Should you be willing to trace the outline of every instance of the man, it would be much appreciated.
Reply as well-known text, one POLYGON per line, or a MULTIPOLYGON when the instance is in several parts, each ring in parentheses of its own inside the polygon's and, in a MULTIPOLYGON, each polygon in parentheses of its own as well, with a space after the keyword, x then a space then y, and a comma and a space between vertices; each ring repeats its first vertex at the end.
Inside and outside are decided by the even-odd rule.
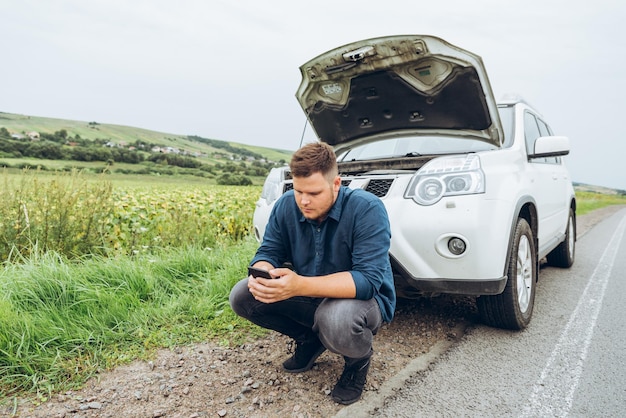
POLYGON ((331 394, 335 401, 342 404, 351 404, 361 397, 370 363, 373 337, 384 322, 390 322, 394 314, 396 299, 392 273, 388 253, 390 242, 390 229, 387 213, 380 199, 361 189, 350 189, 341 185, 334 149, 325 143, 312 143, 304 146, 295 152, 290 163, 294 189, 286 193, 276 202, 268 222, 263 240, 250 265, 269 271, 273 280, 250 276, 236 284, 230 295, 230 304, 236 313, 262 327, 277 331, 294 339, 297 346, 293 355, 283 363, 284 371, 292 373, 304 372, 312 368, 316 359, 327 349, 344 357, 346 366, 331 394))

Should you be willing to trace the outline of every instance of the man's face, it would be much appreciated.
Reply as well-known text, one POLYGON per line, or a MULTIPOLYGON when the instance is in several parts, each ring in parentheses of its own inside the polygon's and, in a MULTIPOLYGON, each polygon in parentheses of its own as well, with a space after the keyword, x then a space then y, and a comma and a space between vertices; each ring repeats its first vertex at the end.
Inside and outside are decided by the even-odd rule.
POLYGON ((340 176, 336 176, 332 183, 329 183, 328 179, 318 172, 308 177, 294 177, 293 182, 294 194, 297 205, 306 219, 320 222, 324 220, 335 201, 341 184, 340 176))

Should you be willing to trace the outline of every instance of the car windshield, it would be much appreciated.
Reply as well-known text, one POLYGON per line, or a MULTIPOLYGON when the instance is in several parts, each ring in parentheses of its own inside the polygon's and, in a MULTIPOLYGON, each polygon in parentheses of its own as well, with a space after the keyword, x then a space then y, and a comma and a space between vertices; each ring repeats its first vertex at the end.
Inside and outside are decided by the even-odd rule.
MULTIPOLYGON (((463 153, 484 151, 498 149, 494 145, 476 139, 456 137, 434 136, 401 136, 392 138, 384 139, 365 144, 346 151, 338 156, 338 161, 353 161, 377 159, 394 158, 407 156, 438 155, 463 153)), ((498 107, 504 134, 504 147, 510 147, 513 136, 513 107, 498 107)))
POLYGON ((461 138, 438 136, 408 136, 404 137, 398 137, 376 141, 353 148, 338 156, 338 161, 355 161, 362 160, 392 158, 408 156, 435 155, 475 152, 496 149, 496 147, 483 141, 465 138, 461 138))

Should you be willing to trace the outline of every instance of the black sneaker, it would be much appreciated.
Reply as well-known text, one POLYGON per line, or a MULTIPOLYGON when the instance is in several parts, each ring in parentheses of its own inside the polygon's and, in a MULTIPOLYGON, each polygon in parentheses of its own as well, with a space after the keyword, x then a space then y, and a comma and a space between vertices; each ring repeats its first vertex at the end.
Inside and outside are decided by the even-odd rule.
POLYGON ((296 342, 296 348, 293 356, 283 362, 283 368, 286 372, 293 373, 298 373, 306 371, 312 368, 315 361, 326 349, 320 341, 317 338, 315 341, 302 343, 300 342, 296 342))
POLYGON ((362 394, 370 364, 370 357, 358 361, 350 365, 347 360, 341 376, 331 393, 332 399, 336 402, 345 405, 351 404, 359 400, 362 394))

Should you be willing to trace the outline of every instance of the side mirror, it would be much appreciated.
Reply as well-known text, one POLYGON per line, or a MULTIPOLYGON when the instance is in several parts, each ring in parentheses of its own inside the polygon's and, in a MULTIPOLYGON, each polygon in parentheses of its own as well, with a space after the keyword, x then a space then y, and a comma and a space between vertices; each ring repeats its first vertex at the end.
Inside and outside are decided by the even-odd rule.
POLYGON ((531 158, 562 156, 569 154, 570 150, 569 138, 564 136, 543 136, 545 137, 540 137, 535 140, 534 148, 534 152, 527 157, 531 158))

